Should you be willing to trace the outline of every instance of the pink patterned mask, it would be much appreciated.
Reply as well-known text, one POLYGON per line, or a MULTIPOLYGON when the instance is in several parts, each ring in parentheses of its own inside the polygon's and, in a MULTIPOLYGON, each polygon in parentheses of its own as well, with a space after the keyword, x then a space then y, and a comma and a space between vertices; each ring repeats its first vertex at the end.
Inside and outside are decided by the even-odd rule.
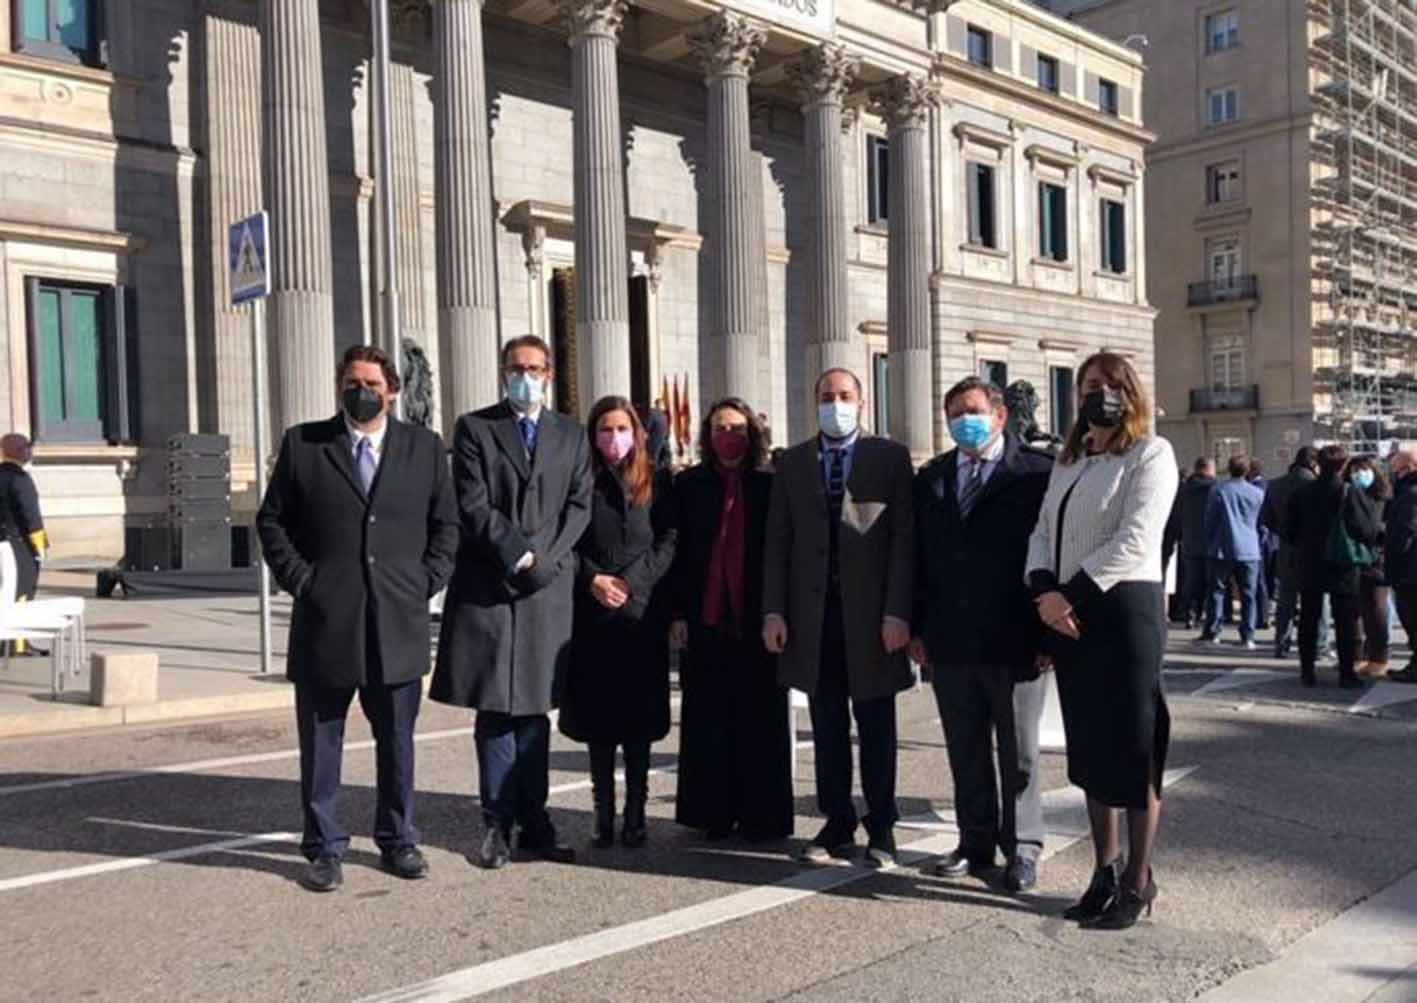
POLYGON ((633 434, 630 430, 602 429, 597 432, 597 445, 602 455, 610 465, 615 466, 621 463, 630 453, 633 447, 633 434))

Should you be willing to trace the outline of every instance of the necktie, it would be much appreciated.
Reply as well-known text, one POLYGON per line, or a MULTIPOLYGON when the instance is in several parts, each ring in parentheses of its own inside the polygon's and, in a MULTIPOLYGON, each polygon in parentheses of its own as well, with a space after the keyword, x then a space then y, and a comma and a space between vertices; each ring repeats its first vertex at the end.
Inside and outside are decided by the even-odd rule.
POLYGON ((377 467, 370 440, 366 437, 360 437, 356 451, 356 467, 364 493, 368 496, 377 471, 377 467))
POLYGON ((839 512, 844 495, 844 464, 845 450, 841 449, 829 449, 827 481, 827 492, 829 503, 834 512, 839 512))
POLYGON ((535 449, 537 426, 535 421, 528 417, 522 417, 519 421, 519 425, 524 444, 529 457, 534 455, 535 449))
POLYGON ((983 460, 974 459, 970 461, 971 467, 965 484, 959 495, 958 501, 961 518, 967 520, 983 487, 982 475, 983 469, 983 460))

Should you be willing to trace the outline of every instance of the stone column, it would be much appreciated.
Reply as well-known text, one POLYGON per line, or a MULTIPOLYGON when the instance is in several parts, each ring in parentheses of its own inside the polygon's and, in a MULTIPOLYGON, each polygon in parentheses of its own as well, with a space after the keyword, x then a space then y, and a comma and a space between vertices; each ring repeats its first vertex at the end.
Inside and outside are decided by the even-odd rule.
MULTIPOLYGON (((802 94, 805 131, 804 161, 811 201, 806 248, 808 277, 805 385, 810 388, 818 375, 827 368, 842 367, 857 372, 862 365, 860 348, 849 320, 848 275, 848 228, 842 142, 842 100, 855 78, 860 63, 838 44, 826 43, 807 51, 788 71, 802 94)), ((857 373, 869 383, 869 373, 857 373)))
POLYGON ((269 256, 272 290, 267 304, 268 336, 274 351, 274 409, 277 429, 334 414, 335 392, 329 167, 326 142, 319 0, 262 0, 259 5, 263 85, 264 195, 270 217, 269 256))
POLYGON ((618 38, 628 6, 625 0, 560 0, 561 10, 566 19, 572 51, 576 333, 579 360, 578 387, 583 407, 587 409, 599 398, 610 393, 630 397, 630 375, 625 182, 617 65, 618 38))
POLYGON ((495 247, 493 229, 494 202, 491 181, 481 0, 434 0, 435 98, 434 121, 437 285, 440 339, 448 351, 443 414, 448 419, 497 400, 499 343, 496 304, 495 247))
POLYGON ((889 157, 888 198, 888 348, 890 364, 890 428, 892 438, 907 445, 917 463, 933 453, 932 366, 929 281, 931 270, 931 207, 927 176, 929 111, 935 99, 935 89, 925 77, 905 74, 892 78, 878 98, 879 109, 888 126, 889 157))
POLYGON ((748 75, 767 34, 743 16, 725 11, 712 16, 689 40, 704 67, 708 93, 708 124, 707 153, 710 172, 715 181, 712 273, 714 280, 711 336, 718 340, 719 390, 757 405, 757 377, 763 334, 766 297, 764 267, 766 253, 761 182, 757 158, 751 147, 748 75))

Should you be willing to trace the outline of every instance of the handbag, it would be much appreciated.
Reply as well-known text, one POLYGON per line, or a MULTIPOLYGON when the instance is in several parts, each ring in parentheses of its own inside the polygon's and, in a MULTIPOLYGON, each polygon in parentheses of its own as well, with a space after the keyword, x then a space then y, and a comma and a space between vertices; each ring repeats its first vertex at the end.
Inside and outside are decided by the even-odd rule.
POLYGON ((1344 567, 1365 568, 1372 566, 1375 561, 1375 556, 1372 548, 1354 538, 1348 529, 1346 518, 1349 496, 1349 487, 1345 484, 1336 521, 1330 530, 1326 544, 1326 558, 1328 563, 1344 567))

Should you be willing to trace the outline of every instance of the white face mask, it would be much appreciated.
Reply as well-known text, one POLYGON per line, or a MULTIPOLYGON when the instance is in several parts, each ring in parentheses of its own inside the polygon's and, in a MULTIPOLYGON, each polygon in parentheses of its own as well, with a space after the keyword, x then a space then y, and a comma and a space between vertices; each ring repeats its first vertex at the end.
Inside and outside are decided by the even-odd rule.
POLYGON ((515 410, 524 413, 529 412, 541 401, 544 390, 543 379, 526 373, 513 373, 506 378, 505 385, 507 398, 515 410))
POLYGON ((824 435, 832 439, 846 439, 856 432, 859 420, 859 404, 852 402, 835 401, 819 403, 818 412, 819 426, 824 435))

